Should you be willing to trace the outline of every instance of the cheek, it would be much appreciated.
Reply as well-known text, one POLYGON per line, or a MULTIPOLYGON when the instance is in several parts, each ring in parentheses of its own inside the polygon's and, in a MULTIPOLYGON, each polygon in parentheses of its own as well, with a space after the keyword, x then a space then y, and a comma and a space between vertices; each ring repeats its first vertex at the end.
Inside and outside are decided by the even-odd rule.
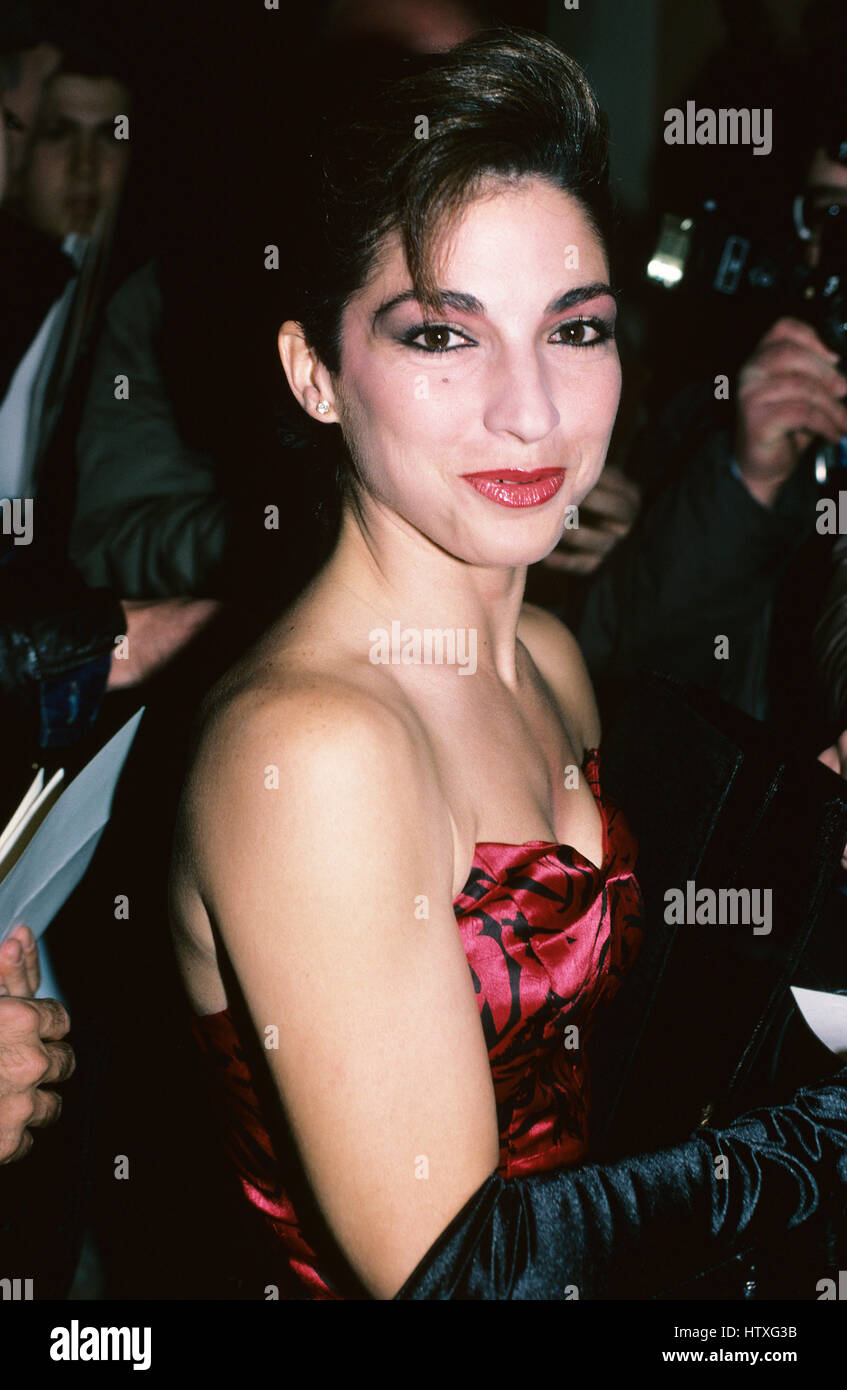
POLYGON ((482 413, 482 407, 471 382, 464 378, 460 371, 453 372, 444 366, 426 369, 423 365, 408 379, 403 392, 402 428, 410 439, 435 444, 454 442, 473 428, 482 413))
POLYGON ((110 187, 116 186, 123 178, 126 172, 128 164, 128 151, 109 144, 104 151, 99 162, 99 166, 101 182, 110 187))
POLYGON ((418 366, 394 372, 374 370, 372 360, 358 365, 352 352, 345 360, 345 380, 344 397, 348 422, 358 437, 390 445, 395 441, 400 452, 414 452, 418 443, 431 444, 455 440, 457 425, 472 413, 474 404, 472 392, 462 389, 462 381, 452 379, 449 368, 418 366))
POLYGON ((67 153, 60 150, 43 150, 33 156, 28 176, 28 183, 33 196, 38 197, 41 192, 54 188, 63 181, 69 161, 67 153))
POLYGON ((608 383, 605 404, 610 430, 613 426, 620 402, 622 386, 622 373, 619 361, 616 357, 615 368, 608 383))
POLYGON ((598 437, 607 438, 613 427, 619 405, 622 380, 619 360, 615 354, 614 360, 588 384, 585 398, 588 409, 586 413, 586 424, 598 437))

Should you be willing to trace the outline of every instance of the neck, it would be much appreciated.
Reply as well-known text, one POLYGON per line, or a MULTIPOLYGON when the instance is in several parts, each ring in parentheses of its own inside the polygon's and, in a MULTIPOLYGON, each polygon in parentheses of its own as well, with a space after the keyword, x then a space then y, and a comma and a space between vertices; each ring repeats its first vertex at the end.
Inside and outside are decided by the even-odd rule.
POLYGON ((370 629, 379 628, 391 633, 392 623, 421 632, 435 629, 465 634, 472 632, 479 667, 495 674, 507 687, 517 685, 516 636, 526 579, 526 567, 483 567, 456 558, 440 548, 396 514, 378 504, 370 507, 366 517, 349 500, 344 506, 338 542, 323 577, 355 598, 370 629))

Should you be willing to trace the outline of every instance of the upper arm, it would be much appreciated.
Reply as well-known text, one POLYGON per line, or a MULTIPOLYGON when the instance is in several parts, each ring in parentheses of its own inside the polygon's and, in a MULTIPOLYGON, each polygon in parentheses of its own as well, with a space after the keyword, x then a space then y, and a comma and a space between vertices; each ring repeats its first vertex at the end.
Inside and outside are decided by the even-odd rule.
POLYGON ((524 604, 518 629, 518 634, 556 698, 568 726, 582 741, 580 752, 599 746, 601 738, 600 719, 592 684, 579 644, 569 629, 550 613, 534 605, 524 604))
POLYGON ((451 902, 452 840, 449 819, 414 736, 395 714, 357 699, 310 695, 260 711, 254 718, 223 725, 211 751, 216 790, 199 825, 201 887, 206 907, 224 942, 260 1038, 270 1024, 278 1028, 278 1048, 267 1050, 267 1059, 318 1203, 353 1267, 376 1296, 392 1296, 455 1214, 497 1165, 499 1148, 493 1085, 478 1009, 451 902))

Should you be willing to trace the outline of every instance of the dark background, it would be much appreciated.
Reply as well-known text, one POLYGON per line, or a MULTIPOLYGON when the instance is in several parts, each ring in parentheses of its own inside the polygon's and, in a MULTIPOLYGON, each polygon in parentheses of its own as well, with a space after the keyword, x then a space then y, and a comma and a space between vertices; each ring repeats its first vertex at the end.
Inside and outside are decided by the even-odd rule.
MULTIPOLYGON (((275 336, 285 314, 286 248, 300 197, 294 171, 316 114, 330 98, 334 58, 324 28, 329 5, 280 0, 280 10, 266 10, 262 0, 173 4, 173 0, 118 7, 110 0, 65 1, 61 11, 98 35, 125 62, 136 92, 131 117, 133 167, 117 230, 113 281, 157 256, 166 292, 165 361, 180 428, 187 443, 213 453, 225 485, 273 499, 275 482, 298 462, 278 443, 276 413, 283 387, 275 336), (278 276, 264 269, 264 247, 279 244, 284 266, 278 276)), ((51 946, 74 984, 74 1037, 82 1065, 103 1075, 93 1114, 71 1100, 65 1115, 92 1125, 91 1220, 102 1269, 77 1283, 77 1296, 261 1298, 268 1277, 259 1242, 219 1148, 185 1021, 186 1008, 170 957, 164 889, 172 819, 187 751, 190 716, 209 675, 196 651, 148 695, 148 713, 109 828, 91 871, 51 932, 51 946), (131 1181, 114 1181, 115 1154, 130 1156, 131 1181), (117 894, 130 897, 130 921, 113 919, 117 894)), ((662 212, 693 213, 704 197, 714 197, 754 237, 790 236, 790 200, 801 179, 808 109, 816 94, 800 61, 825 5, 795 0, 583 0, 576 11, 554 1, 497 6, 490 17, 544 30, 583 64, 611 118, 613 173, 622 215, 614 270, 621 297, 625 395, 615 447, 620 458, 638 423, 685 379, 733 372, 782 306, 717 303, 691 294, 670 295, 646 284, 644 274, 662 212), (766 158, 747 149, 668 147, 662 142, 665 109, 691 100, 710 107, 774 108, 774 149, 766 158)), ((47 1185, 64 1143, 61 1128, 41 1137, 21 1173, 47 1185)), ((45 1208, 39 1259, 50 1262, 50 1212, 45 1208)), ((116 724, 131 711, 111 696, 110 718, 116 724)), ((227 656, 219 644, 208 668, 227 656)))

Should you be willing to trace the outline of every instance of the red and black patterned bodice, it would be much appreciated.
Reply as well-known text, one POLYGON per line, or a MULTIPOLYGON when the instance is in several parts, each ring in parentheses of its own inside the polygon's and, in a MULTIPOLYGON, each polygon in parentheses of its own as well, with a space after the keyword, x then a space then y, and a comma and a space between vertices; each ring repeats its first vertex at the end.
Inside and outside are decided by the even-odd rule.
MULTIPOLYGON (((587 1158, 590 1091, 584 1048, 600 1005, 615 994, 641 943, 641 897, 634 872, 637 848, 622 813, 600 790, 598 752, 591 750, 583 766, 603 820, 603 862, 597 867, 572 847, 539 841, 521 844, 481 843, 476 846, 470 877, 453 905, 473 981, 492 1070, 500 1136, 500 1174, 505 1178, 578 1165, 587 1158)), ((343 1265, 314 1207, 291 1141, 282 1131, 272 1091, 259 1095, 233 1014, 229 1010, 192 1020, 193 1031, 214 1069, 217 1104, 223 1113, 227 1146, 248 1199, 262 1215, 302 1298, 334 1299, 346 1297, 343 1265)))

